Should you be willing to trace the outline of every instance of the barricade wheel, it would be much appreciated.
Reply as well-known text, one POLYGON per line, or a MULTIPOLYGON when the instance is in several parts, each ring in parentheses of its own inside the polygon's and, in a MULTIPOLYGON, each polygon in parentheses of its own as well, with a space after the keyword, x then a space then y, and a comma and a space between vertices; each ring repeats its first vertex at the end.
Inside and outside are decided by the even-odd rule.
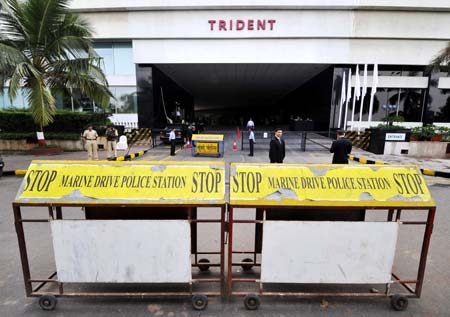
POLYGON ((54 310, 56 306, 57 302, 57 298, 55 296, 51 295, 44 295, 39 298, 39 304, 41 308, 42 309, 48 311, 54 310))
POLYGON ((405 296, 400 295, 396 294, 391 297, 391 305, 394 310, 398 311, 402 311, 407 309, 408 305, 408 298, 405 296))
POLYGON ((196 294, 192 296, 192 305, 195 310, 203 310, 207 307, 208 303, 208 299, 206 295, 200 294, 196 294))
POLYGON ((259 308, 260 304, 260 299, 258 295, 254 294, 247 294, 244 299, 244 304, 247 310, 256 310, 259 308))
POLYGON ((204 272, 209 270, 210 266, 206 264, 199 264, 202 263, 209 263, 211 262, 207 259, 203 258, 198 261, 198 267, 200 271, 204 272))
POLYGON ((252 264, 242 264, 241 266, 244 271, 250 271, 253 267, 253 260, 249 258, 246 258, 241 261, 243 262, 250 263, 252 264))

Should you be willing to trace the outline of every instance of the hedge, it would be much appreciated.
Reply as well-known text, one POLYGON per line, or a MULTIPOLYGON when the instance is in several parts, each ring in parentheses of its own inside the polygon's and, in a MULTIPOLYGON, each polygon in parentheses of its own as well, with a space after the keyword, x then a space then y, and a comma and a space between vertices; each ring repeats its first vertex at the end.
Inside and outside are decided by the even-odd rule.
MULTIPOLYGON (((48 132, 68 132, 80 134, 87 126, 91 124, 95 127, 105 126, 111 122, 108 120, 109 114, 105 113, 88 113, 64 111, 58 111, 54 118, 54 122, 43 129, 46 136, 48 132)), ((0 132, 36 132, 36 126, 30 113, 25 111, 0 111, 0 132)))

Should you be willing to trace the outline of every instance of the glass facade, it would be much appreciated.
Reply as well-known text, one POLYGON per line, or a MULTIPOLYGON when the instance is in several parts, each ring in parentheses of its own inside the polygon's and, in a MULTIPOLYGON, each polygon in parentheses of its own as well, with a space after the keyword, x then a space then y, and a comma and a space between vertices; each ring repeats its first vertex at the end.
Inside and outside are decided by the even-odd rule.
POLYGON ((130 42, 119 42, 115 43, 107 42, 98 42, 94 44, 95 50, 100 57, 102 57, 102 68, 106 75, 135 75, 135 66, 133 62, 132 43, 130 42))
MULTIPOLYGON (((429 93, 427 88, 420 89, 407 87, 401 88, 392 88, 378 87, 373 100, 373 104, 372 121, 384 121, 385 117, 402 116, 406 122, 426 122, 429 115, 430 102, 429 97, 437 93, 432 90, 433 82, 431 79, 429 93), (427 102, 427 93, 429 94, 427 102)), ((356 65, 350 65, 346 67, 335 67, 332 100, 332 114, 330 127, 338 127, 338 115, 343 73, 348 77, 348 69, 352 67, 352 74, 354 75, 356 71, 356 65)), ((417 66, 379 65, 378 76, 415 76, 422 77, 427 75, 425 66, 417 66)), ((366 94, 363 103, 363 108, 362 121, 368 121, 371 89, 372 82, 369 80, 366 94)), ((444 100, 436 98, 436 102, 430 107, 434 109, 432 116, 436 117, 436 113, 441 114, 436 109, 442 107, 444 100)), ((359 120, 359 116, 361 100, 357 100, 355 107, 355 121, 359 120)), ((349 102, 349 113, 346 120, 351 121, 351 111, 353 103, 353 97, 349 102)), ((363 71, 364 66, 360 65, 360 78, 362 86, 363 71)), ((373 72, 373 65, 369 65, 368 76, 372 76, 373 72)), ((342 115, 341 127, 343 123, 344 109, 342 115)), ((442 72, 439 77, 447 77, 442 72)), ((352 97, 354 94, 354 88, 352 88, 352 97)))
POLYGON ((8 94, 8 88, 4 88, 2 93, 1 88, 0 91, 0 110, 5 109, 9 109, 13 108, 18 109, 24 109, 28 108, 28 103, 26 97, 26 95, 23 89, 19 89, 19 90, 15 98, 11 101, 8 94))
POLYGON ((116 99, 117 100, 111 100, 110 106, 111 112, 120 113, 137 113, 137 94, 136 87, 123 87, 117 86, 119 87, 110 87, 111 90, 116 99))
POLYGON ((427 106, 424 117, 424 121, 428 123, 437 122, 450 122, 450 89, 442 89, 438 88, 439 78, 447 77, 447 72, 433 72, 430 77, 429 92, 427 98, 427 106))

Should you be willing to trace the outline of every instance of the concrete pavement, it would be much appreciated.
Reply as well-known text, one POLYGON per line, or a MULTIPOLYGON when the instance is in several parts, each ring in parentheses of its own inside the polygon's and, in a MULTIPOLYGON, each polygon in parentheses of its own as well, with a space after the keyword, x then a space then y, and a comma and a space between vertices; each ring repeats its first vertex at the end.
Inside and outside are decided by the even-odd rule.
MULTIPOLYGON (((60 299, 56 310, 52 312, 44 312, 38 307, 36 299, 26 298, 25 294, 12 212, 11 203, 22 180, 22 177, 1 177, 0 182, 0 268, 0 316, 81 316, 321 316, 448 316, 450 304, 450 224, 449 196, 450 182, 444 179, 425 177, 438 207, 426 272, 422 299, 411 299, 408 310, 401 312, 392 311, 387 299, 341 299, 327 298, 323 301, 316 299, 263 299, 259 311, 251 312, 244 309, 241 298, 224 301, 211 298, 207 310, 201 312, 193 311, 189 299, 175 300, 130 300, 60 299)), ((54 264, 48 227, 44 224, 30 224, 25 227, 30 250, 29 255, 34 275, 45 275, 54 264)), ((413 226, 401 231, 398 243, 398 249, 395 265, 396 269, 410 277, 415 277, 423 229, 413 226)), ((311 145, 306 152, 300 152, 295 142, 291 142, 287 150, 286 163, 330 163, 331 156, 324 147, 311 145)), ((246 162, 268 162, 268 150, 265 145, 255 146, 255 157, 249 157, 246 151, 231 151, 234 135, 226 135, 225 156, 218 160, 246 162)), ((158 146, 136 160, 162 161, 213 160, 207 157, 191 157, 189 150, 178 148, 176 157, 169 157, 169 148, 165 146, 158 146)), ((12 155, 1 153, 7 164, 7 169, 25 169, 33 157, 21 155, 12 155)), ((84 159, 87 153, 77 152, 63 154, 51 157, 42 157, 36 159, 84 159)), ((250 231, 242 233, 235 237, 235 241, 245 246, 252 235, 250 231)), ((45 208, 35 208, 32 215, 29 207, 23 211, 30 217, 44 216, 47 212, 45 208)), ((201 247, 210 247, 209 229, 205 229, 201 247)), ((74 217, 81 217, 80 208, 70 208, 69 214, 74 217)), ((368 219, 381 220, 382 216, 374 212, 368 212, 368 219)), ((417 214, 407 213, 404 219, 424 219, 417 214)), ((355 151, 355 155, 366 157, 367 153, 355 151)), ((449 163, 445 161, 435 168, 443 168, 449 163)), ((390 159, 374 156, 376 160, 390 159)), ((100 152, 101 159, 106 156, 104 152, 100 152)), ((135 148, 131 152, 143 150, 135 148)))

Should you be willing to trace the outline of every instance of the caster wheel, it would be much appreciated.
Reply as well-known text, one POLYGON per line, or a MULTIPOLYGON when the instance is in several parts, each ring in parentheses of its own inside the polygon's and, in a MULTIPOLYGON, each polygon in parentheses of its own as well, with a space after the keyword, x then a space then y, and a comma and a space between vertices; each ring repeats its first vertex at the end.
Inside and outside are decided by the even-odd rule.
POLYGON ((254 294, 249 294, 245 296, 244 301, 244 306, 245 306, 247 310, 256 310, 259 308, 260 304, 260 299, 258 295, 254 294))
POLYGON ((198 261, 198 267, 200 271, 204 272, 209 270, 210 266, 206 264, 203 264, 204 263, 209 263, 211 262, 207 259, 203 258, 198 261), (201 262, 202 264, 200 264, 201 262))
POLYGON ((248 264, 242 264, 241 266, 244 271, 246 271, 246 272, 251 270, 253 266, 253 260, 249 258, 246 258, 241 261, 243 262, 250 263, 248 264))
POLYGON ((42 309, 48 311, 54 310, 56 306, 57 302, 57 300, 55 296, 51 295, 44 295, 39 298, 39 304, 41 308, 42 309))
POLYGON ((393 295, 391 298, 391 305, 394 310, 398 311, 402 311, 407 309, 408 305, 408 298, 404 296, 400 295, 393 295))
POLYGON ((206 295, 201 294, 197 294, 192 296, 192 305, 195 310, 203 310, 207 307, 208 303, 208 299, 206 295))

